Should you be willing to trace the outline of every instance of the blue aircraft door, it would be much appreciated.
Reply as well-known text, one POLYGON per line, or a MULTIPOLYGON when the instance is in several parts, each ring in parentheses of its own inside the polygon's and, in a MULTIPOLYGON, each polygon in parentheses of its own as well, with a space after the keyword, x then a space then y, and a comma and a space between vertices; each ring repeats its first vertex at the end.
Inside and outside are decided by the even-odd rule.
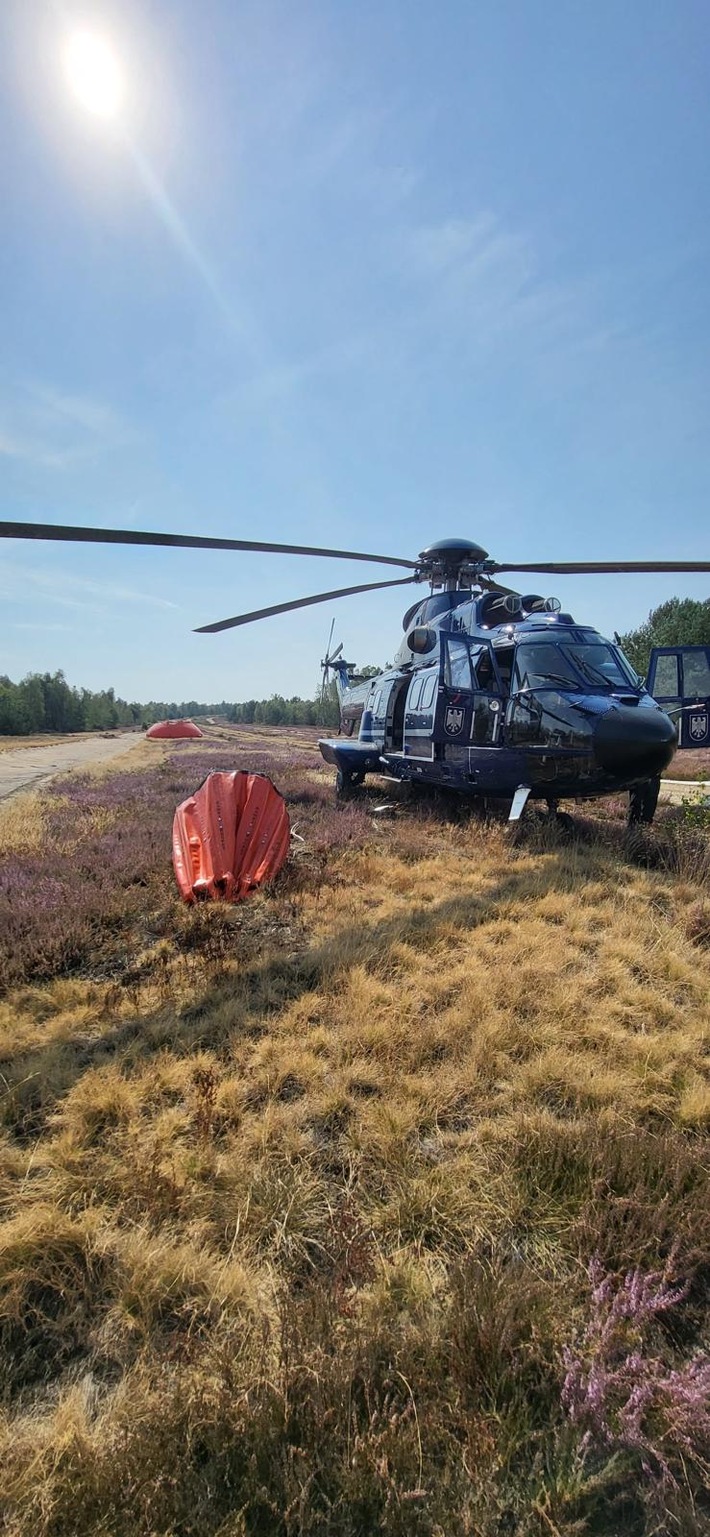
POLYGON ((502 722, 501 688, 490 642, 472 639, 464 635, 443 633, 441 638, 440 680, 435 721, 435 737, 444 758, 459 759, 459 754, 450 752, 451 747, 493 746, 497 744, 502 722))

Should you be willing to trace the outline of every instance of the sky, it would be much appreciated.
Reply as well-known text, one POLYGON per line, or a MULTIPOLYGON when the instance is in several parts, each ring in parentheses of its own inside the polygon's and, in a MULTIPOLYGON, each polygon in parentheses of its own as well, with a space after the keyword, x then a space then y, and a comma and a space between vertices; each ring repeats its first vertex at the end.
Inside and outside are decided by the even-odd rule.
MULTIPOLYGON (((3 0, 0 16, 0 465, 3 517, 336 546, 410 558, 438 538, 472 538, 499 560, 710 559, 710 217, 710 10, 699 0, 318 0, 3 0), (70 90, 63 59, 78 28, 108 40, 123 73, 123 100, 114 118, 92 116, 70 90)), ((10 543, 0 548, 4 643, 0 671, 13 678, 62 667, 70 683, 139 699, 228 699, 314 693, 332 617, 346 655, 361 665, 391 660, 401 637, 401 616, 421 588, 356 596, 219 634, 194 635, 194 626, 295 597, 399 573, 353 562, 265 555, 10 543)), ((665 576, 535 578, 581 621, 623 633, 671 595, 708 597, 708 578, 665 576)))

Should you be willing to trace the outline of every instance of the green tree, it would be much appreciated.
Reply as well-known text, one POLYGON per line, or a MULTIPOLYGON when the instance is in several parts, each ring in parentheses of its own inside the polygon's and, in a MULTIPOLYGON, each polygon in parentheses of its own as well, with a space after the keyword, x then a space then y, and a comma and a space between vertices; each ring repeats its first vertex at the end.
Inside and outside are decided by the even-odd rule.
POLYGON ((19 729, 23 734, 31 734, 43 731, 45 727, 45 713, 44 694, 41 677, 36 674, 29 674, 18 686, 19 718, 21 722, 19 729))
POLYGON ((650 612, 647 621, 638 628, 620 637, 622 649, 636 671, 643 677, 647 674, 651 649, 656 646, 697 645, 710 645, 710 599, 702 601, 674 597, 650 612))

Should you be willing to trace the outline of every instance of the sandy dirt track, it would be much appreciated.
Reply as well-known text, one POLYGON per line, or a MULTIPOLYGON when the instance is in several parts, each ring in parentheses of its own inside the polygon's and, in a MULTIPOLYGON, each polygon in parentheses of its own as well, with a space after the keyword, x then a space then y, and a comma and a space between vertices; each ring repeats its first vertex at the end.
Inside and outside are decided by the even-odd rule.
POLYGON ((57 775, 74 769, 105 762, 122 755, 144 742, 143 734, 134 733, 111 737, 94 736, 81 740, 74 738, 69 742, 18 749, 0 754, 0 801, 23 789, 38 787, 57 775))

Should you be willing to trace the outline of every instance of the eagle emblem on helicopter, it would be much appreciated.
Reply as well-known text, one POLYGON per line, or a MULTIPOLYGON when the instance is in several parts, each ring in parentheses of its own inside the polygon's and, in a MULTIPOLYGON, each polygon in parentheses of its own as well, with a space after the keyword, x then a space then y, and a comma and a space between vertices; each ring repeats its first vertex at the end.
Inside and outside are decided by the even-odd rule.
POLYGON ((447 735, 452 736, 458 736, 462 731, 465 718, 465 712, 462 708, 451 706, 446 709, 444 720, 444 729, 447 735))
MULTIPOLYGON (((628 791, 631 820, 652 821, 662 773, 678 745, 676 724, 654 699, 615 643, 563 610, 559 600, 515 591, 497 580, 504 573, 552 575, 654 572, 710 572, 710 562, 498 562, 470 539, 444 539, 427 546, 416 559, 339 549, 195 535, 0 521, 0 538, 224 550, 348 559, 404 569, 407 574, 386 581, 362 583, 267 606, 199 627, 199 633, 215 633, 349 595, 415 583, 429 588, 403 615, 404 636, 392 667, 372 679, 356 680, 340 649, 323 663, 336 677, 344 736, 319 740, 322 757, 335 767, 337 793, 348 796, 372 773, 447 788, 467 796, 498 797, 509 801, 512 820, 520 817, 529 798, 544 800, 552 812, 561 798, 587 799, 628 791)), ((707 727, 707 715, 697 712, 691 738, 707 727)))

